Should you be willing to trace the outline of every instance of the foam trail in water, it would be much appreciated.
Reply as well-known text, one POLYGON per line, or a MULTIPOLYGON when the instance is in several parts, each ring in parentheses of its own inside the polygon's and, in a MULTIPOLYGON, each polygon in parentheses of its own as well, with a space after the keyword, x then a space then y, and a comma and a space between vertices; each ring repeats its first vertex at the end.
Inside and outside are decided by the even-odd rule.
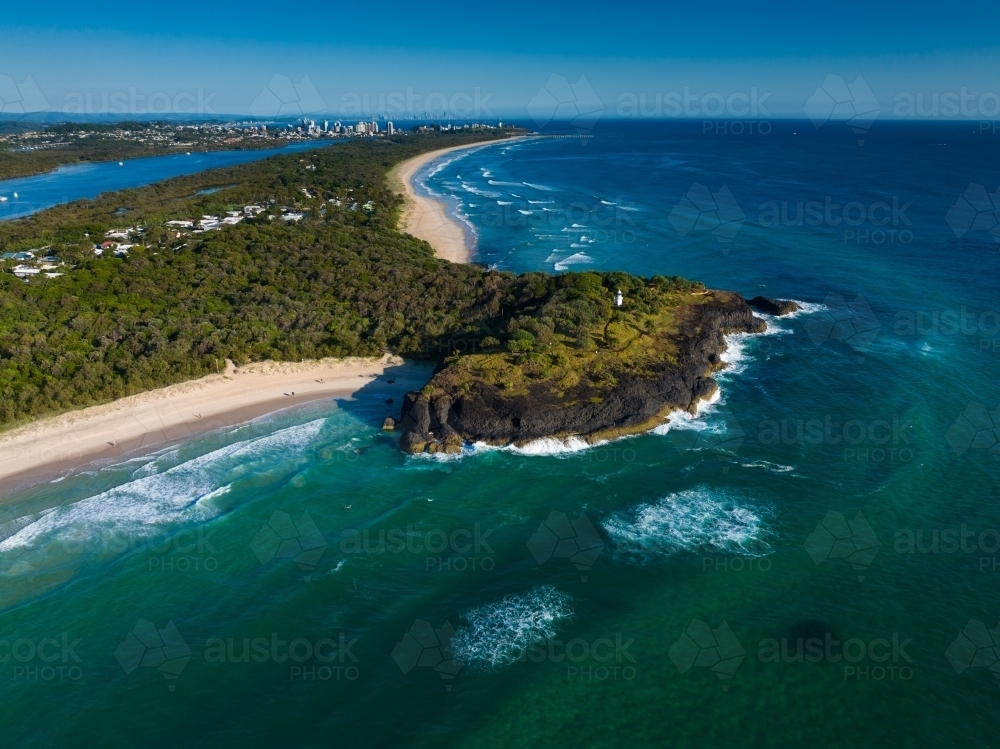
POLYGON ((521 595, 511 594, 496 602, 485 604, 465 613, 462 617, 468 624, 457 629, 452 640, 453 658, 475 667, 494 669, 511 665, 521 659, 531 645, 555 637, 557 622, 572 616, 571 597, 550 586, 541 586, 521 595))

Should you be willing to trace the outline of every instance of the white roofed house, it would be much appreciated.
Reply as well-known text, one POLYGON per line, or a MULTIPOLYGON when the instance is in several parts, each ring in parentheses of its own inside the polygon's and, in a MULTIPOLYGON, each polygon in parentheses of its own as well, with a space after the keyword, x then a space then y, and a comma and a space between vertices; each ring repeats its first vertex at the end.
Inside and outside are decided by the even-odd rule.
POLYGON ((22 265, 17 265, 13 270, 14 275, 23 280, 28 281, 29 277, 37 275, 42 271, 38 268, 22 265))

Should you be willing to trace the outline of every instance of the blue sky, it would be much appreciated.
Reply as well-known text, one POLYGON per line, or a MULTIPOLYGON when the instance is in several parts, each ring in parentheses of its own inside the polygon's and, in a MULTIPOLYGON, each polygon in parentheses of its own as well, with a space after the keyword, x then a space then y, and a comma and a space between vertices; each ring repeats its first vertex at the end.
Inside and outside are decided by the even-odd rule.
POLYGON ((695 101, 728 102, 722 116, 739 116, 744 99, 761 102, 758 116, 804 116, 804 107, 831 74, 851 85, 860 75, 887 117, 904 111, 906 102, 921 97, 926 112, 934 111, 933 100, 952 94, 969 102, 962 112, 988 112, 1000 87, 1000 3, 975 2, 934 7, 894 2, 844 2, 818 7, 813 4, 731 2, 656 4, 582 2, 560 5, 512 0, 502 3, 351 2, 297 3, 199 3, 183 0, 166 5, 100 0, 89 3, 5 4, 0 32, 0 100, 18 95, 3 93, 3 77, 21 87, 30 75, 38 93, 17 89, 59 112, 143 111, 149 108, 240 115, 262 107, 264 89, 289 90, 307 108, 333 118, 347 118, 357 109, 422 110, 428 100, 481 117, 524 116, 543 88, 558 89, 560 76, 573 87, 583 77, 608 117, 635 109, 641 100, 647 113, 670 109, 656 102, 695 101))

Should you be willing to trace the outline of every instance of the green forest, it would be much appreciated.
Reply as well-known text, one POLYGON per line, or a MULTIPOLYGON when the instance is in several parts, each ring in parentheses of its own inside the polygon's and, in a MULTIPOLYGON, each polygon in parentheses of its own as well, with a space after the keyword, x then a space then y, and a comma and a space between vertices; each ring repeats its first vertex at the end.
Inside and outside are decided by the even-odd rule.
MULTIPOLYGON (((218 371, 228 357, 237 363, 393 353, 412 358, 442 359, 457 352, 505 351, 525 362, 551 342, 553 334, 583 350, 594 346, 590 330, 609 319, 611 293, 619 286, 638 301, 650 298, 646 281, 621 274, 516 275, 436 259, 430 245, 394 229, 402 199, 385 185, 389 167, 422 151, 494 138, 496 133, 458 134, 432 133, 352 141, 168 181, 49 209, 26 219, 0 224, 0 248, 5 252, 35 249, 64 262, 62 277, 21 280, 11 273, 13 261, 4 261, 0 281, 0 425, 6 428, 31 418, 106 401, 218 371), (214 214, 251 204, 268 207, 259 216, 221 230, 179 237, 164 222, 214 214), (146 225, 142 243, 122 257, 95 256, 93 248, 107 230, 146 225), (305 214, 297 224, 268 218, 285 206, 305 214), (196 194, 210 186, 227 186, 209 195, 196 194)), ((651 289, 692 291, 699 287, 679 279, 656 278, 651 289)))

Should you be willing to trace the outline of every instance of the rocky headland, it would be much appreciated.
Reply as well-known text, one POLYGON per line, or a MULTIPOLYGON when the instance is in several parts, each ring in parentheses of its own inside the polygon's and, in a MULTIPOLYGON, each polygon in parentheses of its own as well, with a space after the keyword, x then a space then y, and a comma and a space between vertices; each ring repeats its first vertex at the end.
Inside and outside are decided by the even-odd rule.
POLYGON ((649 430, 675 410, 694 411, 699 401, 710 397, 718 388, 711 374, 722 368, 726 333, 762 333, 767 326, 738 294, 641 279, 629 289, 620 307, 606 301, 613 299, 611 288, 590 289, 587 301, 598 310, 594 324, 567 329, 552 318, 580 302, 579 294, 556 294, 527 318, 520 317, 504 350, 455 356, 445 361, 425 388, 406 394, 399 423, 401 449, 406 452, 459 452, 466 443, 482 442, 493 445, 522 444, 542 438, 575 436, 591 442, 649 430), (530 320, 556 324, 529 343, 528 350, 518 350, 518 330, 539 330, 530 320))

